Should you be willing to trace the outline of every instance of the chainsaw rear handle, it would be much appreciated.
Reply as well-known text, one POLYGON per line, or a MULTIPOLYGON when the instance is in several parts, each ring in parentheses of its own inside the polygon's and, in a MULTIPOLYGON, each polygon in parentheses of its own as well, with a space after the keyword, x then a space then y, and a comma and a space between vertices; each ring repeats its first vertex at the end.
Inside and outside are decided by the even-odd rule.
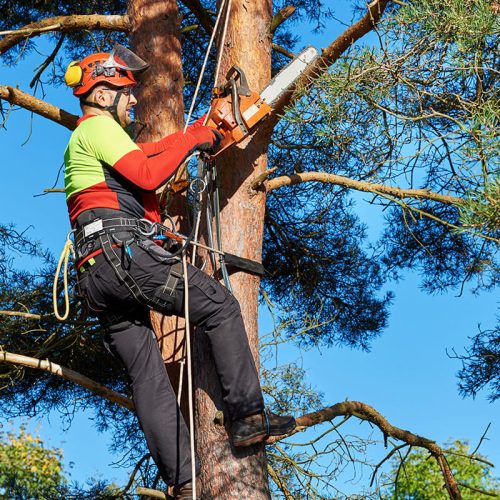
POLYGON ((238 125, 241 129, 244 135, 247 135, 249 132, 244 120, 241 114, 240 105, 240 98, 239 89, 241 89, 241 86, 238 88, 234 79, 230 79, 229 84, 231 87, 231 94, 232 98, 231 103, 232 113, 238 125))
POLYGON ((239 66, 233 65, 226 75, 227 80, 225 84, 214 89, 210 113, 206 124, 216 129, 223 136, 218 151, 212 156, 216 156, 232 145, 241 141, 250 134, 258 123, 267 117, 272 109, 261 98, 259 94, 250 90, 245 73, 239 66))
POLYGON ((243 70, 237 65, 233 65, 229 70, 226 76, 228 82, 234 81, 235 82, 239 80, 239 85, 237 85, 238 91, 238 95, 250 96, 251 93, 246 76, 243 70), (238 78, 234 78, 235 75, 238 78))

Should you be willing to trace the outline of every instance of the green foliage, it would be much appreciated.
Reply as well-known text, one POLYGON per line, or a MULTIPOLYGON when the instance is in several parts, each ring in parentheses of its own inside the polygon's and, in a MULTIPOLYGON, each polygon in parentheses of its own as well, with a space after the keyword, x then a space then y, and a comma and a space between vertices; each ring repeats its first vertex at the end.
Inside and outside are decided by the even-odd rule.
POLYGON ((62 450, 46 447, 41 439, 28 433, 25 428, 21 427, 18 434, 11 432, 6 434, 0 430, 0 498, 7 500, 28 500, 32 499, 47 500, 63 497, 67 482, 63 473, 62 460, 63 456, 62 450))
MULTIPOLYGON (((306 88, 303 101, 288 114, 288 123, 285 128, 288 142, 281 141, 277 147, 293 142, 306 148, 288 156, 286 164, 298 171, 305 168, 334 173, 352 178, 409 189, 422 188, 464 199, 463 207, 416 199, 402 200, 384 194, 373 201, 386 209, 385 231, 379 243, 382 260, 391 276, 397 278, 401 269, 419 269, 426 290, 433 291, 462 286, 465 281, 476 279, 477 289, 490 289, 498 283, 498 178, 500 166, 500 88, 497 67, 500 59, 498 17, 491 8, 491 2, 461 2, 449 0, 443 3, 431 1, 409 3, 393 12, 379 27, 380 47, 356 47, 319 81, 313 90, 306 88), (472 27, 482 42, 464 46, 458 43, 462 37, 469 40, 466 30, 472 27)), ((345 193, 341 188, 335 188, 337 199, 345 193)), ((281 206, 290 206, 282 199, 281 206)))
POLYGON ((42 439, 27 432, 25 426, 21 426, 17 432, 5 432, 0 430, 0 500, 53 500, 57 499, 100 500, 114 500, 130 498, 121 488, 114 484, 97 478, 91 478, 83 485, 76 483, 69 484, 68 480, 63 469, 63 451, 59 449, 46 447, 42 439))
POLYGON ((435 39, 444 42, 456 42, 462 52, 477 50, 483 43, 485 36, 498 35, 500 31, 500 26, 498 22, 498 7, 490 0, 466 0, 462 1, 450 0, 417 0, 405 2, 405 6, 398 13, 397 22, 419 30, 427 36, 431 34, 435 39))
POLYGON ((471 193, 466 202, 460 209, 460 218, 462 225, 466 228, 471 228, 489 234, 493 237, 500 239, 500 175, 495 179, 486 182, 482 191, 471 193))
MULTIPOLYGON (((398 459, 393 459, 393 467, 391 473, 391 485, 385 492, 383 498, 418 500, 445 500, 449 497, 445 490, 442 476, 436 461, 424 450, 413 450, 402 464, 398 459)), ((447 446, 446 457, 451 469, 460 488, 464 500, 483 499, 488 497, 484 493, 494 496, 500 495, 500 479, 493 477, 492 466, 485 457, 479 454, 474 454, 473 458, 469 457, 471 451, 468 444, 458 441, 454 441, 447 446)))
MULTIPOLYGON (((49 360, 79 372, 117 391, 125 394, 129 391, 123 368, 116 358, 109 355, 103 344, 103 331, 91 318, 85 319, 81 304, 76 300, 73 280, 70 287, 71 299, 71 315, 64 324, 56 320, 53 314, 52 295, 51 291, 55 268, 53 257, 39 245, 32 242, 25 233, 20 233, 12 226, 0 225, 0 310, 29 311, 34 317, 21 317, 0 315, 0 348, 6 351, 49 360), (27 269, 19 269, 21 259, 27 269)), ((56 408, 70 422, 73 413, 83 408, 94 407, 96 427, 101 430, 116 430, 114 445, 118 449, 126 444, 132 447, 131 462, 144 454, 145 448, 134 414, 89 392, 78 385, 39 370, 33 370, 6 363, 0 363, 1 416, 5 418, 47 413, 56 408)))
MULTIPOLYGON (((387 324, 392 294, 384 291, 390 278, 397 279, 406 268, 419 271, 425 289, 432 292, 456 288, 475 278, 478 291, 498 285, 498 183, 500 141, 499 26, 492 0, 405 0, 391 7, 371 46, 354 46, 316 85, 306 88, 302 99, 278 126, 272 137, 269 159, 276 176, 306 171, 321 171, 371 183, 382 183, 407 189, 421 188, 466 199, 464 207, 387 196, 363 195, 386 218, 379 242, 369 241, 367 228, 356 211, 356 202, 345 187, 309 183, 271 192, 267 198, 263 262, 268 272, 262 283, 283 318, 283 338, 292 338, 303 346, 344 344, 368 349, 387 324)), ((37 357, 46 357, 80 372, 120 392, 128 391, 121 368, 102 346, 103 331, 95 324, 84 322, 78 306, 67 324, 56 324, 51 315, 50 285, 54 267, 53 259, 37 249, 11 227, 0 227, 0 309, 25 309, 42 316, 40 320, 0 317, 2 348, 37 357), (12 251, 41 257, 41 269, 22 271, 12 265, 12 251)), ((144 444, 133 416, 63 380, 33 371, 0 365, 1 409, 5 415, 42 412, 58 407, 69 416, 81 406, 94 407, 101 430, 112 427, 116 451, 131 449, 130 464, 144 453, 144 444)), ((310 441, 308 447, 274 447, 269 459, 295 498, 304 498, 304 483, 314 496, 321 496, 321 485, 331 483, 353 449, 363 453, 366 440, 336 436, 337 426, 329 423, 322 443, 310 441), (311 473, 311 460, 321 465, 321 473, 311 473)), ((81 2, 0 1, 1 29, 12 29, 54 14, 125 13, 126 3, 120 0, 81 2)), ((293 363, 265 372, 265 387, 276 410, 302 412, 317 408, 322 398, 303 381, 303 371, 293 363)), ((500 395, 498 365, 498 329, 483 336, 474 344, 468 373, 473 375, 463 392, 473 393, 485 383, 493 384, 494 397, 500 395)), ((55 77, 45 77, 48 84, 59 81, 66 62, 96 49, 107 49, 116 40, 126 43, 126 34, 81 31, 67 36, 57 59, 55 77)), ((290 27, 295 20, 308 20, 321 29, 330 14, 321 1, 298 0, 294 16, 278 29, 273 41, 292 51, 302 40, 290 27)), ((186 103, 190 101, 208 36, 202 26, 182 32, 186 103)), ((36 38, 2 56, 2 61, 13 64, 36 47, 36 38)), ((204 108, 210 97, 211 59, 197 106, 204 108)), ((181 1, 182 28, 200 24, 181 1)), ((273 54, 273 71, 287 62, 282 53, 273 54)), ((214 0, 202 1, 213 20, 214 0)), ((275 12, 290 2, 280 0, 272 3, 275 12)), ((156 472, 150 468, 144 475, 151 485, 156 472)), ((61 35, 43 35, 54 45, 61 35)))
POLYGON ((467 348, 465 354, 454 356, 462 361, 463 366, 458 375, 460 380, 459 388, 462 395, 470 396, 474 396, 482 389, 486 387, 490 388, 489 399, 494 401, 500 398, 500 322, 497 322, 496 327, 488 330, 482 330, 472 338, 472 342, 471 346, 467 348))

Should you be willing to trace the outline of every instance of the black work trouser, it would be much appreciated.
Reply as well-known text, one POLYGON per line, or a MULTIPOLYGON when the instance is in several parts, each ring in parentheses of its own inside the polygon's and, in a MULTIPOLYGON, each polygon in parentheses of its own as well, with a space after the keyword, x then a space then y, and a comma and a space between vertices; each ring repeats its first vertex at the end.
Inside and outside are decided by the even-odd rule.
MULTIPOLYGON (((105 323, 107 342, 110 348, 123 362, 131 381, 134 403, 139 421, 145 435, 148 447, 162 477, 167 484, 181 484, 191 478, 191 461, 188 430, 178 407, 155 336, 150 326, 148 309, 137 301, 124 283, 120 282, 114 270, 101 253, 95 259, 95 263, 79 275, 79 287, 89 306, 105 323)), ((257 371, 248 343, 239 305, 227 289, 195 267, 188 265, 189 304, 190 322, 202 328, 209 339, 229 419, 233 420, 262 411, 264 404, 257 371)), ((134 279, 146 295, 152 295, 157 288, 164 285, 174 261, 170 254, 152 242, 147 240, 131 244, 128 251, 122 247, 114 248, 122 261, 123 267, 134 279)), ((184 317, 184 282, 180 279, 176 287, 176 295, 172 313, 184 317)))

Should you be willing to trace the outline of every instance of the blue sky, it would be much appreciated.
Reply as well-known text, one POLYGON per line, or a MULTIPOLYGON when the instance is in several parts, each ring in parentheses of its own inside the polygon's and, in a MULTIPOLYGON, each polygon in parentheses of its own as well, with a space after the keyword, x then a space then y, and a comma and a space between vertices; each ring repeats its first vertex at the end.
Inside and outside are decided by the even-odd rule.
MULTIPOLYGON (((396 293, 388 328, 374 344, 370 353, 337 348, 299 352, 289 348, 284 355, 288 359, 298 360, 306 370, 310 382, 325 394, 325 403, 330 404, 346 399, 363 401, 375 407, 394 424, 443 443, 450 438, 468 439, 474 448, 488 424, 493 424, 480 451, 495 463, 500 464, 500 428, 498 403, 488 404, 485 393, 480 393, 476 399, 463 399, 458 395, 456 374, 461 363, 448 357, 446 351, 454 348, 461 353, 469 343, 468 338, 476 333, 479 323, 485 328, 493 327, 498 304, 498 296, 493 294, 472 295, 467 288, 462 297, 451 294, 431 296, 420 291, 418 276, 408 274, 402 282, 389 288, 396 293)), ((69 227, 63 194, 51 194, 35 197, 55 182, 70 132, 60 126, 21 110, 10 114, 5 130, 0 130, 0 143, 3 158, 0 203, 2 222, 14 222, 20 231, 29 228, 27 234, 40 241, 58 255, 69 227)), ((81 481, 88 477, 99 475, 125 483, 124 471, 109 468, 108 464, 118 459, 105 451, 110 436, 94 434, 90 413, 77 416, 69 431, 63 431, 57 415, 31 423, 51 445, 64 448, 66 462, 74 462, 72 477, 81 481)), ((13 70, 0 66, 0 84, 19 85, 20 89, 27 91, 35 67, 45 59, 36 53, 13 70)), ((76 114, 78 107, 69 90, 63 87, 56 89, 46 88, 46 100, 76 114)), ((377 235, 381 215, 365 202, 363 196, 357 196, 360 217, 370 226, 372 234, 377 235)), ((333 36, 331 32, 309 40, 318 47, 325 46, 333 36)), ((262 310, 261 330, 264 334, 272 328, 268 315, 262 310)), ((50 49, 41 49, 47 55, 50 49)))

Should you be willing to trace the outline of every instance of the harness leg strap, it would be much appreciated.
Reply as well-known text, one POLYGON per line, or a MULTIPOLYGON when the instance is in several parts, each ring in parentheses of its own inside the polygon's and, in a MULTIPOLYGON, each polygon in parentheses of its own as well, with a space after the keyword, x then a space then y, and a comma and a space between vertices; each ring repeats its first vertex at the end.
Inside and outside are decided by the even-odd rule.
POLYGON ((109 234, 104 234, 99 236, 100 241, 104 256, 113 268, 118 279, 125 284, 128 289, 135 299, 149 308, 164 314, 172 314, 176 298, 176 289, 180 281, 183 277, 182 262, 177 262, 170 267, 166 280, 164 285, 157 288, 151 297, 145 294, 131 275, 123 267, 120 259, 112 245, 112 242, 109 234))

